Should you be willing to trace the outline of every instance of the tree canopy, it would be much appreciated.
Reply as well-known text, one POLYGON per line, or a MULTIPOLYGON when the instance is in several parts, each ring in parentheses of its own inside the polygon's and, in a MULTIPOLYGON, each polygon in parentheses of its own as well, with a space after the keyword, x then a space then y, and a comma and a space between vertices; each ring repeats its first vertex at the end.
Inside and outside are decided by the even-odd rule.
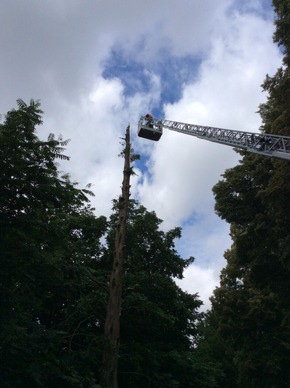
MULTIPOLYGON (((56 159, 70 159, 63 154, 67 142, 50 134, 46 142, 39 139, 36 132, 42 122, 42 112, 39 102, 32 100, 28 104, 18 99, 18 108, 8 112, 0 126, 0 170, 1 191, 0 221, 1 269, 0 274, 1 304, 0 337, 1 383, 3 387, 43 386, 82 387, 97 387, 100 379, 102 353, 104 341, 103 332, 106 306, 108 298, 108 283, 114 251, 114 238, 116 231, 117 206, 113 206, 111 218, 96 216, 89 202, 89 191, 79 189, 76 183, 72 183, 69 176, 59 174, 56 159)), ((121 324, 121 347, 119 365, 119 387, 194 387, 197 380, 206 380, 206 373, 192 361, 195 356, 194 342, 197 335, 197 326, 203 315, 197 311, 201 303, 197 296, 182 291, 174 282, 175 277, 181 278, 185 268, 192 263, 193 259, 184 260, 176 253, 174 241, 182 235, 179 227, 164 233, 160 228, 161 221, 154 212, 150 212, 134 200, 130 201, 125 250, 124 277, 121 324)))
MULTIPOLYGON (((250 155, 243 151, 241 163, 223 173, 223 179, 214 186, 213 190, 216 201, 216 213, 230 224, 233 243, 225 255, 227 263, 221 274, 221 281, 212 298, 212 309, 203 328, 203 338, 200 342, 200 353, 211 360, 221 372, 216 378, 218 387, 288 387, 290 382, 289 362, 290 358, 290 241, 290 209, 289 205, 290 189, 290 162, 271 159, 255 155, 250 155), (215 352, 216 348, 220 349, 220 355, 215 352)), ((266 103, 260 105, 259 112, 262 118, 261 132, 290 136, 290 92, 289 65, 290 41, 289 2, 274 0, 273 4, 276 15, 276 31, 273 39, 282 47, 284 55, 284 65, 271 77, 267 75, 262 88, 269 94, 266 103)))

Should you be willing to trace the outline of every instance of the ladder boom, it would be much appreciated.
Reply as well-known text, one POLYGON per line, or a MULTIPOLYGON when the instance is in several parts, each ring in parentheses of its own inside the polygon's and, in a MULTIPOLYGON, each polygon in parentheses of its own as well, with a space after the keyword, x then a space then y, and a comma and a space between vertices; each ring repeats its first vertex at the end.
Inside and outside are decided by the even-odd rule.
MULTIPOLYGON (((214 127, 190 124, 173 121, 152 118, 148 129, 152 131, 161 131, 166 128, 167 129, 193 136, 202 139, 230 146, 236 148, 244 149, 250 152, 266 156, 289 160, 290 160, 290 137, 258 133, 246 132, 228 129, 216 128, 214 127)), ((146 117, 142 116, 139 121, 139 128, 145 128, 148 123, 146 117)))

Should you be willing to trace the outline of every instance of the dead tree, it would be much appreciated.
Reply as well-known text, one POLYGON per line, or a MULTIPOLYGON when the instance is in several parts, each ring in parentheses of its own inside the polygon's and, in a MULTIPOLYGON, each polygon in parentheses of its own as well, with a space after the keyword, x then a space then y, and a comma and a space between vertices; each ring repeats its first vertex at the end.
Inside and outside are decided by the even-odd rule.
POLYGON ((132 169, 130 165, 131 159, 130 126, 126 128, 125 143, 125 147, 122 153, 124 157, 124 166, 122 188, 122 193, 119 199, 119 213, 118 222, 116 227, 115 248, 113 263, 109 287, 109 297, 104 330, 105 340, 103 354, 102 377, 102 388, 117 388, 118 384, 117 375, 120 340, 120 322, 121 310, 122 288, 122 278, 124 254, 124 249, 126 230, 126 225, 128 210, 130 191, 130 177, 132 174, 132 169))

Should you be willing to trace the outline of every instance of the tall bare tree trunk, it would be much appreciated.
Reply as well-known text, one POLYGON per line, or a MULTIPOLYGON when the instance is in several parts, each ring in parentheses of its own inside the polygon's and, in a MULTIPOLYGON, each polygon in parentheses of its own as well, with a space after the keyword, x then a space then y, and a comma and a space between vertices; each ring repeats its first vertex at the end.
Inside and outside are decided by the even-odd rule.
POLYGON ((123 252, 124 248, 126 229, 126 224, 130 192, 130 178, 132 171, 130 164, 131 145, 130 144, 130 125, 126 130, 124 156, 124 165, 122 189, 122 194, 119 198, 119 217, 116 230, 115 245, 115 251, 109 289, 109 299, 107 307, 107 311, 104 330, 105 340, 103 355, 102 384, 102 388, 118 388, 118 383, 117 376, 120 335, 121 297, 122 299, 122 273, 124 256, 123 252))

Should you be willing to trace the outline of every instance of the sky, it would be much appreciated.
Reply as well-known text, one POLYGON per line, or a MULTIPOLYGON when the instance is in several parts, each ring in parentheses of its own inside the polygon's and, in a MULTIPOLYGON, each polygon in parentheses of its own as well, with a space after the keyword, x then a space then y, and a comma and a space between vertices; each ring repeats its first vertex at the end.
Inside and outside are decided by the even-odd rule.
POLYGON ((163 220, 162 229, 166 231, 177 226, 182 228, 182 238, 176 242, 176 249, 182 258, 195 257, 195 262, 185 270, 184 279, 176 283, 189 293, 198 293, 204 303, 203 310, 210 308, 209 298, 219 283, 220 270, 226 265, 223 254, 231 245, 229 226, 215 214, 212 187, 221 179, 225 170, 239 164, 239 155, 229 147, 209 142, 166 129, 159 143, 137 137, 137 126, 139 117, 149 112, 156 117, 181 122, 254 132, 258 132, 261 120, 257 112, 260 104, 266 101, 267 96, 261 87, 266 75, 273 75, 281 64, 281 53, 272 40, 274 29, 274 16, 269 0, 79 0, 1 0, 0 7, 0 113, 4 114, 16 105, 18 97, 29 103, 30 99, 40 100, 44 114, 44 124, 38 131, 39 137, 45 139, 51 132, 71 140, 65 153, 72 159, 59 167, 83 188, 90 182, 96 197, 91 199, 97 215, 110 216, 112 201, 121 193, 123 162, 118 156, 122 148, 120 141, 130 123, 132 146, 142 159, 134 165, 137 175, 132 178, 131 196, 163 220))

